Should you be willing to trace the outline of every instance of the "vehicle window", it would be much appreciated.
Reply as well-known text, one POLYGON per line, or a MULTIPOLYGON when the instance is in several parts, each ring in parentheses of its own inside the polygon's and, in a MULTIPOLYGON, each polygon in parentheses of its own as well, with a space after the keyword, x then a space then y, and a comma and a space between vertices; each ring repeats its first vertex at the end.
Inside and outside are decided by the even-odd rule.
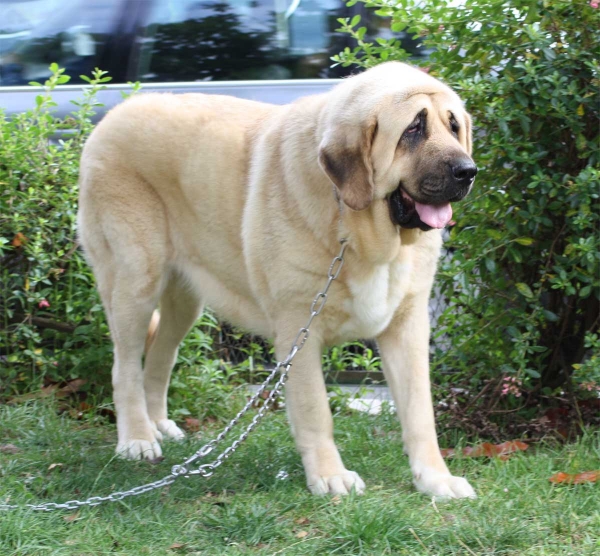
POLYGON ((108 62, 106 58, 108 38, 118 26, 118 21, 123 0, 0 0, 0 86, 23 85, 31 81, 44 81, 49 75, 48 65, 56 61, 72 78, 72 82, 80 82, 79 74, 89 74, 96 66, 101 67, 108 62))
POLYGON ((337 18, 350 17, 365 10, 356 6, 348 8, 343 0, 162 0, 155 3, 141 32, 136 57, 138 69, 136 79, 143 81, 184 81, 274 79, 336 77, 349 72, 343 69, 331 70, 330 57, 344 47, 350 39, 334 32, 339 26, 337 18))
MULTIPOLYGON (((49 76, 49 64, 56 61, 72 78, 71 83, 80 83, 79 74, 89 75, 95 66, 108 71, 115 84, 131 81, 154 82, 277 79, 341 77, 358 70, 354 68, 331 67, 331 57, 345 48, 355 46, 353 38, 337 32, 339 17, 350 18, 359 13, 362 17, 361 25, 368 27, 367 39, 380 36, 391 37, 389 21, 376 16, 362 4, 347 7, 344 0, 0 0, 0 86, 23 85, 31 81, 43 81, 49 76)), ((414 56, 429 54, 407 36, 394 34, 414 56)))

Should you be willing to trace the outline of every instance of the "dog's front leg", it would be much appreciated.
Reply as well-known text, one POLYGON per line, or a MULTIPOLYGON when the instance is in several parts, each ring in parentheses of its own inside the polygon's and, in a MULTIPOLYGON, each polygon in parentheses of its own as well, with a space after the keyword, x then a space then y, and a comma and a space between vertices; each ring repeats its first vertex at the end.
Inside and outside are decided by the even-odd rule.
POLYGON ((436 434, 429 376, 429 336, 428 295, 422 294, 406 300, 390 325, 377 339, 382 359, 385 376, 395 402, 402 427, 405 451, 408 455, 415 486, 420 491, 437 497, 452 498, 475 497, 475 491, 465 479, 451 475, 440 453, 436 434))
MULTIPOLYGON (((322 344, 315 334, 310 336, 302 350, 298 352, 294 359, 286 387, 286 407, 296 445, 301 455, 306 475, 308 488, 314 494, 348 494, 352 489, 361 494, 366 486, 358 474, 345 468, 333 438, 333 422, 321 366, 322 344)), ((275 342, 277 356, 280 361, 287 356, 294 337, 295 335, 280 335, 275 342)))

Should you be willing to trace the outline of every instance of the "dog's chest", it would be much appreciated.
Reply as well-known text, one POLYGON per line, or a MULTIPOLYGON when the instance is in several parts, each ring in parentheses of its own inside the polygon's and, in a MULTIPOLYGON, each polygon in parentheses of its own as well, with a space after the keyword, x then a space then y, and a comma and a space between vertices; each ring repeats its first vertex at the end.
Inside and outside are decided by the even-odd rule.
POLYGON ((347 280, 347 285, 351 295, 344 301, 343 308, 348 317, 340 328, 340 335, 345 339, 373 338, 382 332, 387 327, 405 295, 409 281, 411 266, 408 262, 395 262, 374 267, 372 271, 361 277, 347 280))

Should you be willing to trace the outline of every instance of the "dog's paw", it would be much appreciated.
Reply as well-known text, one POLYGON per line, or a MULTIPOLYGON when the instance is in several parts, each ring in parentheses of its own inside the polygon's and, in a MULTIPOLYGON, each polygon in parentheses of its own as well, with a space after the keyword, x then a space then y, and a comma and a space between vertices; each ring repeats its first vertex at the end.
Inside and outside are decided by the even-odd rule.
POLYGON ((131 439, 124 442, 119 442, 116 449, 116 453, 120 458, 135 460, 144 460, 142 459, 152 460, 158 458, 162 455, 162 450, 157 440, 152 441, 140 439, 131 439))
POLYGON ((176 424, 173 420, 169 419, 163 419, 156 422, 156 426, 158 430, 162 435, 166 439, 172 439, 177 441, 185 438, 185 434, 176 424))
POLYGON ((414 476, 414 483, 418 491, 434 497, 437 499, 448 499, 469 498, 473 499, 477 497, 476 493, 467 480, 461 477, 454 476, 448 473, 444 473, 431 469, 424 468, 419 474, 414 476))
POLYGON ((353 490, 358 494, 362 494, 365 489, 365 484, 358 474, 353 471, 345 470, 338 474, 324 476, 318 475, 314 475, 308 478, 307 482, 309 490, 312 494, 319 495, 331 494, 336 495, 344 495, 348 494, 353 490))

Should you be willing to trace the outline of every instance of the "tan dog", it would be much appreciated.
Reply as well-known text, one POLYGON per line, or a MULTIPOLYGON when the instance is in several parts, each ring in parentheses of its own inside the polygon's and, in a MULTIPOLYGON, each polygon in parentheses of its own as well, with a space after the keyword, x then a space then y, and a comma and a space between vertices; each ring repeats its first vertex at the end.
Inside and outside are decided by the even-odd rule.
POLYGON ((310 339, 295 359, 285 396, 293 433, 312 493, 342 493, 365 488, 360 476, 345 468, 333 439, 333 425, 321 368, 322 346, 360 338, 376 338, 403 429, 403 437, 417 489, 436 496, 469 497, 475 493, 466 480, 450 475, 438 449, 430 391, 428 302, 441 245, 441 230, 451 218, 450 202, 465 197, 477 171, 471 159, 470 121, 457 94, 430 76, 402 63, 386 63, 342 82, 330 92, 280 107, 222 96, 149 94, 134 97, 112 110, 90 135, 81 161, 79 234, 95 273, 114 343, 113 386, 118 422, 118 452, 129 458, 154 458, 162 454, 158 441, 165 437, 181 438, 183 433, 167 415, 167 387, 178 346, 206 304, 231 323, 274 340, 278 360, 286 356, 315 294, 323 285, 330 262, 339 250, 339 238, 349 237, 345 267, 331 289, 326 309, 311 327, 310 339), (151 317, 159 304, 161 320, 142 367, 144 344, 151 317))

